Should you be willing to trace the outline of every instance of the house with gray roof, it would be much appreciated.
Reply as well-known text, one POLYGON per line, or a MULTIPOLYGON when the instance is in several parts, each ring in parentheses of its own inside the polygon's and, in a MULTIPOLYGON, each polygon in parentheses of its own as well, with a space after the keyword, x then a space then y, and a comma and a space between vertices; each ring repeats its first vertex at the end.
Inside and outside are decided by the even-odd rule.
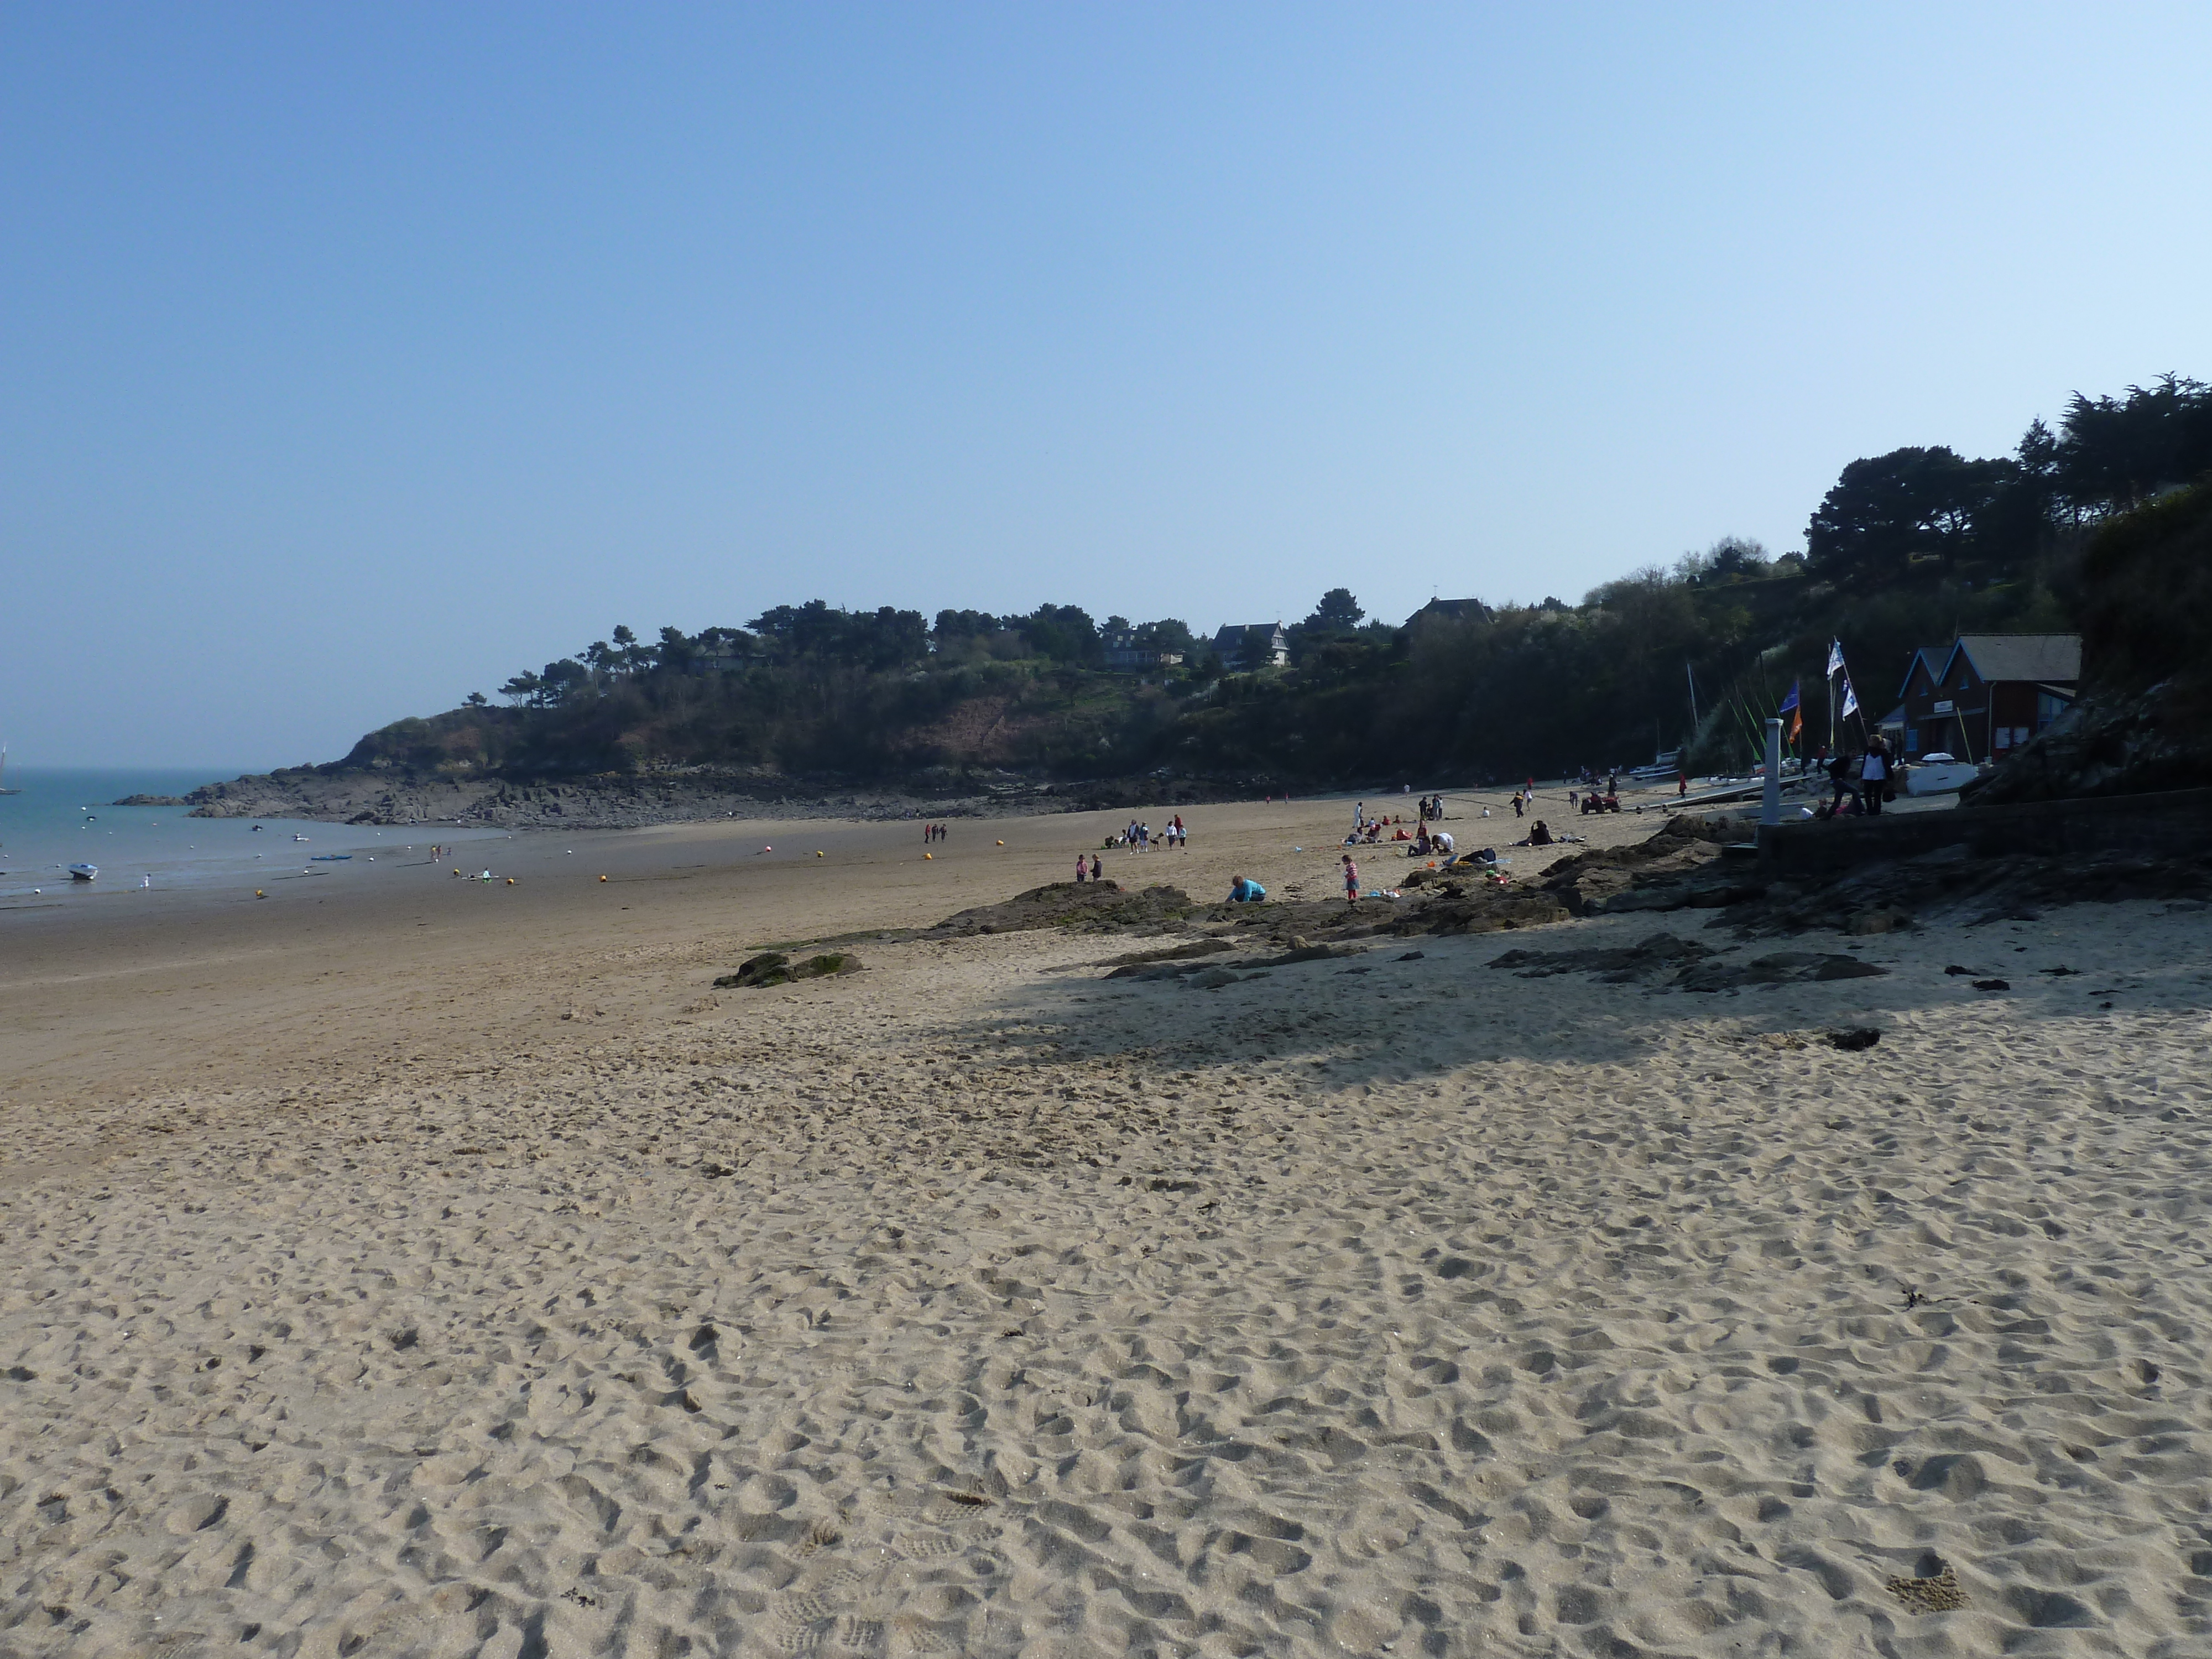
POLYGON ((1288 637, 1284 624, 1279 620, 1271 623, 1223 626, 1212 641, 1214 651, 1228 668, 1248 672, 1263 666, 1286 665, 1289 659, 1288 637))
POLYGON ((1915 652, 1902 687, 1900 708, 1887 724, 1901 725, 1904 752, 1908 758, 1941 750, 1974 762, 2006 757, 2055 721, 2075 699, 2081 675, 2081 636, 2077 634, 1962 634, 1948 647, 1924 647, 1915 652))

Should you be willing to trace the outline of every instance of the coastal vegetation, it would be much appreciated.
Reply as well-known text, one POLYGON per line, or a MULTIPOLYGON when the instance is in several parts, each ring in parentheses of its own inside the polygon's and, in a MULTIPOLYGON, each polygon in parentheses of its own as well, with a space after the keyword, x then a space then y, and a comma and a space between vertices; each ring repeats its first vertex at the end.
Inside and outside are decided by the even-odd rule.
POLYGON ((2116 397, 2075 396, 2054 428, 2034 420, 2010 455, 1974 459, 1938 445, 1851 461, 1810 515, 1802 556, 1734 538, 1602 585, 1574 603, 1431 605, 1397 626, 1367 618, 1348 588, 1334 588, 1287 632, 1286 664, 1232 636, 1226 659, 1182 619, 1095 618, 1078 605, 1048 604, 1020 615, 781 605, 746 622, 641 638, 629 628, 530 671, 446 714, 398 721, 362 738, 333 770, 524 780, 705 770, 925 781, 995 770, 1066 780, 1166 773, 1317 784, 1449 776, 1504 779, 1638 761, 1679 748, 1700 769, 1742 764, 1750 728, 1798 683, 1808 734, 1826 732, 1827 645, 1842 641, 1868 717, 1887 708, 1912 649, 1966 631, 2089 629, 2117 658, 2160 635, 2160 588, 2120 550, 2084 558, 2100 529, 2107 549, 2132 547, 2120 521, 2175 512, 2174 497, 2212 469, 2212 387, 2172 374, 2116 397), (2150 580, 2115 623, 2112 595, 2150 580))

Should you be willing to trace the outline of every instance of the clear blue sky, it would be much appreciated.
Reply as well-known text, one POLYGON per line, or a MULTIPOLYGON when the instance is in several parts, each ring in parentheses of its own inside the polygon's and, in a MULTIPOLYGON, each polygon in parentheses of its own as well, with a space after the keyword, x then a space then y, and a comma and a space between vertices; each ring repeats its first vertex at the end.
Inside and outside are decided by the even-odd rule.
POLYGON ((334 757, 369 726, 442 707, 611 630, 739 623, 780 601, 1024 611, 1044 600, 1198 625, 1301 616, 1334 584, 1394 622, 1432 595, 1573 599, 1600 580, 1737 532, 1787 549, 1844 462, 1908 442, 1996 453, 2076 388, 2112 392, 2170 368, 2212 379, 2212 7, 1818 7, 97 6, 16 3, 0 10, 0 572, 8 605, 0 725, 19 762, 266 765, 334 757))

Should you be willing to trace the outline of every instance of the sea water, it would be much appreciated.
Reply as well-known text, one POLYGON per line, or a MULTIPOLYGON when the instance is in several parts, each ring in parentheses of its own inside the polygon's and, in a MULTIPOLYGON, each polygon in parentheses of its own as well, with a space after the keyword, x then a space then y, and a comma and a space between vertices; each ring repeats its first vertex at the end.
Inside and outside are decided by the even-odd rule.
POLYGON ((231 884, 251 887, 255 875, 296 874, 309 867, 334 875, 388 849, 505 838, 505 831, 428 824, 379 828, 280 818, 194 818, 185 806, 118 806, 112 803, 133 793, 179 797, 224 774, 207 770, 23 768, 9 765, 0 782, 21 793, 0 797, 0 899, 40 892, 49 898, 70 893, 81 899, 152 884, 155 888, 231 884), (90 883, 73 880, 66 866, 80 862, 98 866, 99 877, 90 883), (347 862, 315 865, 313 854, 353 854, 347 862))

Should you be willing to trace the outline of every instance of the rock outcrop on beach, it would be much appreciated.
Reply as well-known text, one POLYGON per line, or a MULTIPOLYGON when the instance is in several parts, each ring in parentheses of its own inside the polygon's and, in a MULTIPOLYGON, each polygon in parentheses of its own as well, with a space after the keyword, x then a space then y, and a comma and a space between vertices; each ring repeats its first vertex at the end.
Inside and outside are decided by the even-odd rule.
POLYGON ((1704 816, 1684 813, 1673 816, 1644 842, 1571 854, 1554 862, 1544 874, 1540 887, 1577 916, 1632 911, 1719 907, 1753 896, 1757 890, 1723 866, 1722 848, 1729 842, 1744 840, 1752 833, 1745 821, 1723 814, 1704 816))
POLYGON ((2068 714, 1991 775, 1962 790, 1962 805, 1973 805, 2149 793, 2212 785, 2212 485, 2202 484, 2111 522, 2097 533, 2083 559, 2080 601, 2086 693, 2068 714))
POLYGON ((499 828, 629 829, 667 823, 726 818, 957 818, 1077 808, 1088 803, 1077 796, 1027 779, 971 780, 941 793, 854 787, 833 781, 795 779, 766 772, 732 773, 687 772, 519 781, 494 777, 441 777, 301 767, 210 784, 191 793, 191 816, 215 818, 296 818, 374 825, 428 824, 499 828))
POLYGON ((715 988, 765 988, 805 980, 841 976, 864 970, 858 957, 844 952, 823 952, 797 959, 782 951, 768 951, 746 960, 732 973, 717 977, 712 981, 715 988))

